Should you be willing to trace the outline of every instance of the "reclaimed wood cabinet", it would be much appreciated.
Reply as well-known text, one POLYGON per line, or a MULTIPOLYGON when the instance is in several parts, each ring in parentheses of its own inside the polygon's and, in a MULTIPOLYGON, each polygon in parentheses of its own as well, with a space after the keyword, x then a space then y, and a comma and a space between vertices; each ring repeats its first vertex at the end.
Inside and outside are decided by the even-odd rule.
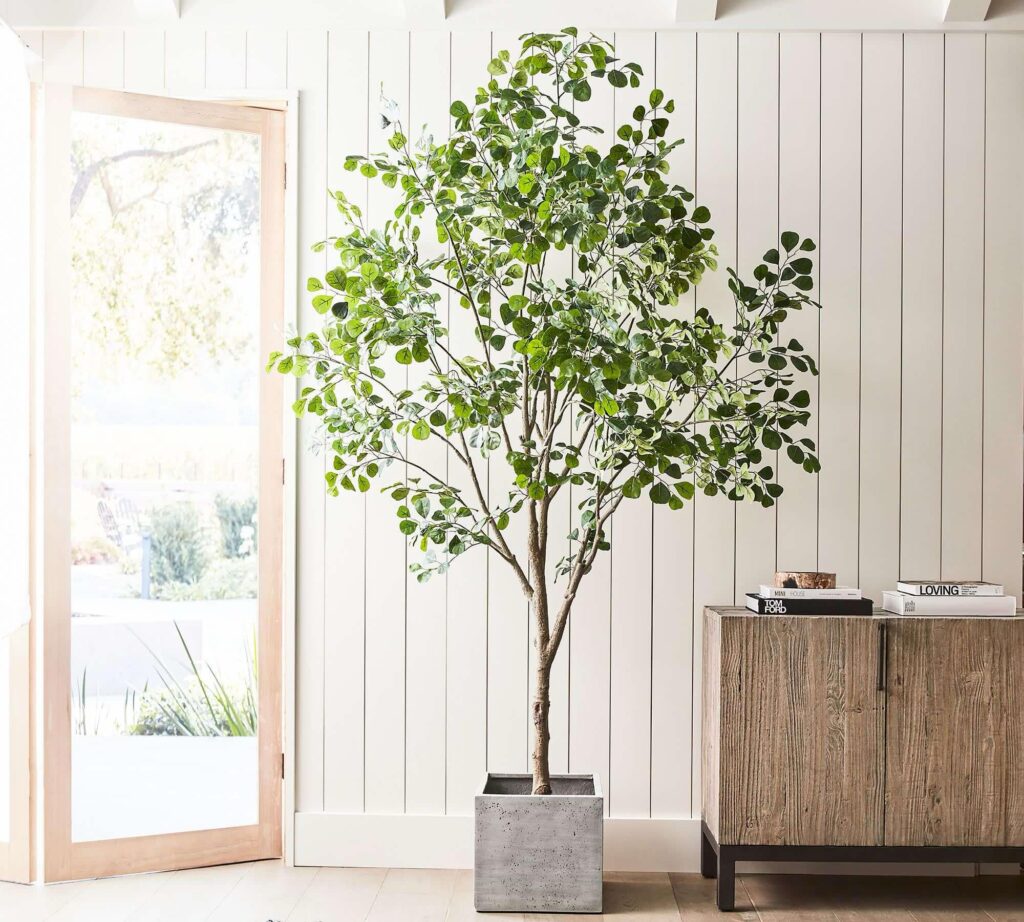
POLYGON ((957 861, 1024 861, 1024 618, 956 618, 757 615, 743 608, 706 608, 703 645, 702 754, 702 873, 717 877, 719 908, 733 909, 736 860, 957 861))

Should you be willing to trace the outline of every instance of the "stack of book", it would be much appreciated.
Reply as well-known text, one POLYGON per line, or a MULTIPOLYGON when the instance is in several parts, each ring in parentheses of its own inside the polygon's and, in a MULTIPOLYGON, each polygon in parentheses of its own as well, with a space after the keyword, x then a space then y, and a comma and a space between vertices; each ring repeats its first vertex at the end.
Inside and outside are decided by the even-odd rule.
POLYGON ((886 611, 902 615, 963 617, 980 616, 999 616, 1014 615, 1016 610, 1016 597, 1004 595, 1004 587, 998 584, 968 581, 899 581, 897 585, 897 591, 883 591, 883 607, 886 611))
POLYGON ((872 599, 863 598, 860 589, 840 586, 832 588, 802 588, 761 585, 758 593, 746 593, 746 607, 759 614, 773 615, 872 615, 872 599))

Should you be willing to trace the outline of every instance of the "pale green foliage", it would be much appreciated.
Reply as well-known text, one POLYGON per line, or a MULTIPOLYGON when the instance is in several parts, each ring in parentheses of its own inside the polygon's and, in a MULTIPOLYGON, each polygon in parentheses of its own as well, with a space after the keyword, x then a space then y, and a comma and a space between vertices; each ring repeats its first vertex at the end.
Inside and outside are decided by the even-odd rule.
POLYGON ((787 231, 745 282, 729 269, 736 321, 724 324, 705 310, 668 310, 717 263, 708 208, 693 204, 693 194, 668 180, 668 155, 681 141, 666 141, 673 104, 656 88, 608 144, 585 118, 593 81, 639 87, 642 68, 615 58, 611 44, 567 31, 526 35, 518 60, 503 51, 489 65, 490 79, 469 102, 454 102, 451 139, 414 150, 396 121, 387 154, 347 158, 346 167, 401 193, 394 215, 367 228, 360 209, 338 192, 333 196, 350 229, 325 243, 336 264, 308 286, 324 326, 289 340, 287 353, 273 353, 268 367, 307 379, 294 410, 322 418, 330 451, 329 490, 367 491, 377 479, 397 503, 400 529, 426 554, 412 566, 423 578, 477 544, 488 545, 515 569, 527 593, 544 592, 542 641, 547 642, 546 576, 550 501, 570 483, 575 503, 571 554, 556 565, 569 579, 564 606, 566 616, 578 582, 607 543, 607 521, 623 499, 645 498, 678 509, 698 491, 771 505, 783 489, 775 482, 774 453, 779 448, 811 474, 819 469, 812 440, 791 433, 808 420, 809 394, 795 384, 796 373, 817 371, 801 344, 779 336, 788 313, 810 304, 812 242, 787 231), (445 318, 448 305, 470 317, 478 346, 471 355, 452 352, 445 318), (448 446, 449 469, 428 469, 409 454, 410 441, 440 440, 448 446), (507 457, 515 478, 479 489, 480 458, 498 450, 507 457), (503 535, 512 516, 529 516, 530 547, 511 548, 503 535), (574 277, 554 277, 545 264, 550 252, 567 248, 574 252, 574 277), (419 250, 420 233, 435 234, 445 254, 427 259, 419 250), (407 366, 424 366, 411 385, 407 366))
POLYGON ((246 316, 255 315, 256 301, 241 285, 252 275, 257 254, 251 246, 259 215, 259 157, 257 140, 249 135, 208 132, 186 126, 157 125, 132 119, 76 113, 72 147, 71 241, 76 375, 81 386, 95 377, 114 377, 118 362, 127 361, 171 378, 196 361, 216 361, 248 355, 251 343, 240 320, 240 300, 246 316))

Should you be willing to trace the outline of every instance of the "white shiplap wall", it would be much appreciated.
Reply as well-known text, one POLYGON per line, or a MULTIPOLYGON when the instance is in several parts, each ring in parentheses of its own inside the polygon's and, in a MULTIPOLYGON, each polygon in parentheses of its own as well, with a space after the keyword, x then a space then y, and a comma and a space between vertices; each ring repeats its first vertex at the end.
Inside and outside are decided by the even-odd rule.
MULTIPOLYGON (((614 522, 615 550, 602 558, 582 590, 555 682, 553 758, 557 770, 600 771, 619 837, 610 844, 610 865, 676 864, 698 813, 700 612, 705 604, 731 602, 779 567, 825 569, 876 596, 900 576, 986 578, 1021 591, 1022 122, 1024 118, 1024 35, 972 34, 624 32, 618 46, 678 102, 673 126, 688 142, 673 155, 672 173, 712 209, 722 261, 748 269, 782 229, 792 227, 819 240, 817 275, 824 312, 794 317, 789 330, 819 356, 822 374, 811 386, 823 470, 816 480, 782 464, 786 492, 775 511, 700 497, 680 514, 630 503, 614 522)), ((296 854, 304 862, 463 863, 468 855, 470 797, 485 770, 524 770, 527 766, 530 629, 523 599, 505 571, 479 555, 425 588, 407 579, 405 550, 389 503, 374 495, 324 500, 321 456, 302 451, 299 470, 296 854)), ((131 31, 25 33, 44 60, 36 77, 145 91, 299 90, 300 281, 325 265, 307 246, 338 227, 323 190, 340 186, 377 220, 387 212, 392 194, 340 169, 344 153, 384 147, 376 109, 379 91, 399 101, 410 125, 445 134, 450 100, 470 95, 495 49, 514 45, 513 32, 131 31)), ((587 118, 611 131, 632 105, 635 92, 601 86, 588 107, 587 118)), ((722 272, 703 283, 698 300, 724 319, 733 312, 722 272)), ((501 489, 502 461, 491 459, 491 490, 501 489)), ((301 291, 300 323, 315 322, 301 291)), ((452 337, 470 339, 455 311, 452 337)))

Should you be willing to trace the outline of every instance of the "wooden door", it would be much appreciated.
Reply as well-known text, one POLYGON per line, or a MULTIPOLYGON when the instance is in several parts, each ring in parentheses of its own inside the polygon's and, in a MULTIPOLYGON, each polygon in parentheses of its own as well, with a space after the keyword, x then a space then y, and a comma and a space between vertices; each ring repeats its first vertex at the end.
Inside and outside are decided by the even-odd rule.
POLYGON ((915 846, 1024 846, 1024 619, 891 619, 889 633, 885 831, 885 844, 915 846))
MULTIPOLYGON (((280 109, 47 85, 43 113, 45 280, 37 338, 44 346, 40 431, 39 581, 36 588, 42 650, 43 818, 46 881, 182 868, 281 856, 282 711, 281 644, 284 381, 263 371, 265 356, 282 340, 284 303, 284 112, 280 109), (117 163, 172 162, 190 152, 217 152, 219 170, 238 176, 235 185, 217 184, 182 160, 179 175, 204 179, 172 206, 147 186, 124 202, 151 201, 186 223, 213 208, 225 233, 247 233, 253 242, 236 257, 246 274, 222 309, 231 319, 232 342, 246 342, 225 414, 239 424, 189 428, 207 401, 177 404, 175 423, 154 423, 184 377, 153 371, 164 390, 129 437, 116 434, 134 423, 103 424, 110 437, 97 443, 104 468, 76 460, 74 361, 83 343, 82 306, 71 297, 82 261, 73 259, 72 241, 90 242, 84 233, 73 234, 84 173, 72 184, 70 150, 96 159, 98 176, 117 163), (188 520, 185 539, 255 585, 219 592, 233 609, 210 607, 218 595, 203 589, 183 603, 162 601, 152 558, 158 545, 154 522, 167 510, 188 520), (102 525, 113 518, 109 541, 125 539, 118 552, 132 578, 132 592, 76 600, 72 538, 75 495, 102 525), (136 638, 106 674, 74 665, 85 621, 116 627, 105 636, 136 638), (242 626, 221 645, 246 662, 246 675, 221 683, 221 659, 199 655, 232 620, 242 626), (80 126, 100 118, 105 131, 109 149, 76 144, 76 117, 80 126), (181 643, 156 650, 143 634, 154 623, 181 643), (122 445, 163 454, 158 465, 134 463, 122 445), (218 520, 221 499, 239 509, 237 533, 218 520), (238 498, 231 491, 237 457, 250 493, 238 498), (193 460, 179 456, 173 467, 168 457, 177 445, 195 445, 193 460), (121 677, 140 666, 160 676, 153 682, 121 677), (100 470, 101 486, 82 488, 86 469, 100 470), (105 706, 114 693, 124 698, 123 715, 105 706), (245 442, 245 456, 229 452, 236 436, 245 442), (121 623, 107 616, 120 603, 121 623)), ((207 231, 184 223, 177 263, 206 267, 209 254, 195 245, 207 231)), ((199 298, 186 289, 174 302, 198 330, 209 325, 209 291, 199 298)), ((221 368, 224 359, 197 352, 188 360, 195 369, 221 368)), ((160 289, 139 289, 136 313, 146 316, 160 289)), ((123 392, 154 386, 141 376, 115 379, 123 392)), ((198 576, 167 577, 167 586, 196 587, 198 576)), ((100 658, 118 645, 109 642, 92 645, 100 658)), ((156 354, 168 361, 174 350, 155 341, 156 354)), ((205 390, 210 404, 219 397, 215 383, 205 390)))
POLYGON ((869 618, 753 616, 724 614, 708 633, 713 640, 720 632, 720 797, 718 801, 719 841, 726 844, 799 845, 878 845, 882 843, 884 696, 878 689, 880 625, 869 618))

